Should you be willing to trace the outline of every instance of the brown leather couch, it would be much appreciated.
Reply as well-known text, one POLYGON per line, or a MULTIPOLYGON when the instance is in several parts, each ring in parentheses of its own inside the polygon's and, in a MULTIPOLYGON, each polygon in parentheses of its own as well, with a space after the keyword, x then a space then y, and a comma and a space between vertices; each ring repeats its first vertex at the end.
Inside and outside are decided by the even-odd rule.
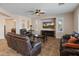
POLYGON ((19 53, 25 56, 33 56, 38 55, 41 51, 41 42, 40 41, 36 41, 36 42, 30 40, 29 37, 25 36, 27 37, 24 37, 20 35, 14 33, 8 32, 5 37, 6 37, 7 42, 9 47, 15 50, 19 53))

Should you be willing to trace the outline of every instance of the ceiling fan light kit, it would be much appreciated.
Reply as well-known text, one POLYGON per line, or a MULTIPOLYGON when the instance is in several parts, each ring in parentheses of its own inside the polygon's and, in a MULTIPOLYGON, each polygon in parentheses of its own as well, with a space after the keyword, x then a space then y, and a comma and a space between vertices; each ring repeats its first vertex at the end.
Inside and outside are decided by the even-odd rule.
POLYGON ((39 16, 43 14, 45 14, 45 12, 39 9, 35 9, 36 10, 32 11, 29 12, 33 14, 31 15, 35 15, 39 16))
POLYGON ((39 15, 41 14, 37 13, 34 15, 41 16, 39 15))

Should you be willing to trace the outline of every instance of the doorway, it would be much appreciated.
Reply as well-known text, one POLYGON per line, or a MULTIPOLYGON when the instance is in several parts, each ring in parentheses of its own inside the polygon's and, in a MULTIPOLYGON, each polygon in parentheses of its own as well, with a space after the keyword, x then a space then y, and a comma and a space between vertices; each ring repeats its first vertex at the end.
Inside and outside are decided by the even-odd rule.
POLYGON ((12 19, 5 19, 4 31, 4 35, 8 33, 6 32, 11 32, 12 27, 13 28, 16 28, 16 21, 12 19))

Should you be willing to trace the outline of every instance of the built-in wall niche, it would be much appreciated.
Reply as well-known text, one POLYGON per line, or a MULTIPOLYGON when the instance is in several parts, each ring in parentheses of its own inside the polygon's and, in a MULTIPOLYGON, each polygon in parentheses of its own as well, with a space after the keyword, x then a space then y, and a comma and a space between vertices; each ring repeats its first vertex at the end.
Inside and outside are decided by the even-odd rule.
POLYGON ((43 26, 42 24, 43 29, 55 29, 55 19, 57 18, 46 18, 48 19, 43 19, 42 22, 43 26))

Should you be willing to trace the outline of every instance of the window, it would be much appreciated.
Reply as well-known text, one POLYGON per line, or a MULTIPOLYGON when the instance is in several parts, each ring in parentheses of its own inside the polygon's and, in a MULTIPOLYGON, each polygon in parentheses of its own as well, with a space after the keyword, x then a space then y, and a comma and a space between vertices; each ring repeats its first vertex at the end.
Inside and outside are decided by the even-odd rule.
POLYGON ((59 32, 63 32, 63 19, 64 21, 63 17, 58 17, 57 22, 57 31, 59 32))

